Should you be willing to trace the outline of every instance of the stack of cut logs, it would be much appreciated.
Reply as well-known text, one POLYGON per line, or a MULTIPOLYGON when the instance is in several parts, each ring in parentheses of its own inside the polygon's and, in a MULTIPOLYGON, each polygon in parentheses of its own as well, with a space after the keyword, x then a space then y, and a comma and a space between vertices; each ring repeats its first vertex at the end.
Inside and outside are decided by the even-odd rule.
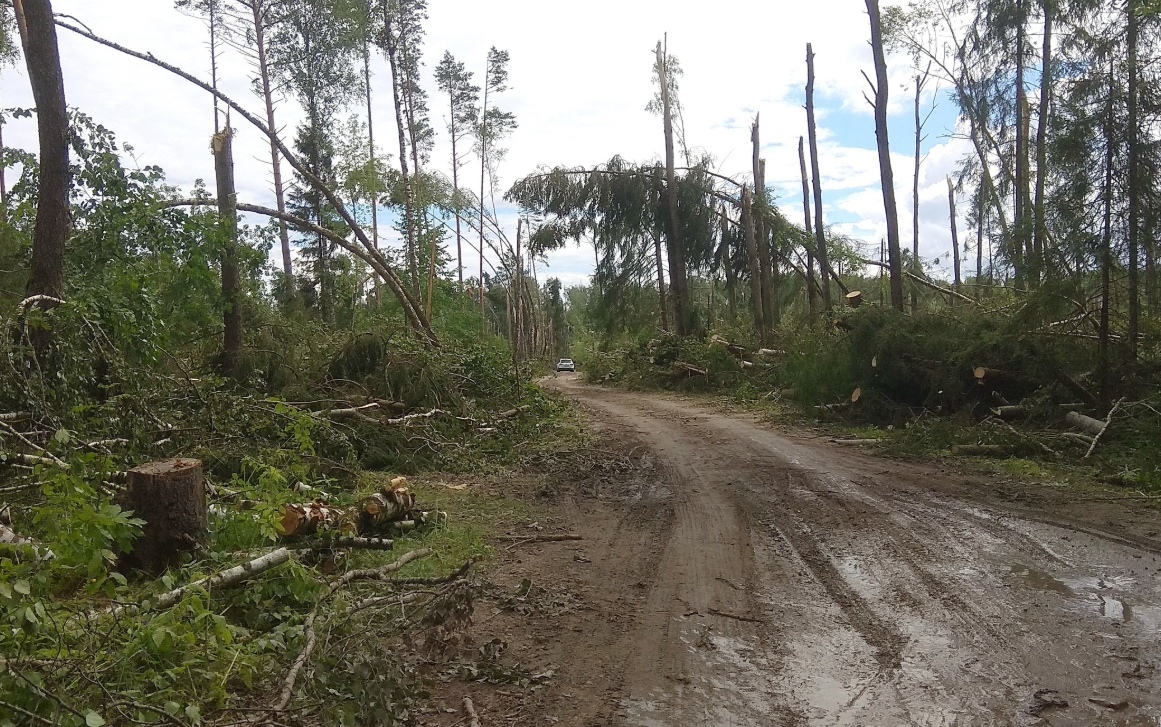
POLYGON ((438 511, 422 511, 417 508, 415 494, 409 489, 406 477, 396 477, 375 493, 363 499, 358 507, 335 508, 320 500, 310 503, 285 505, 279 531, 284 538, 295 538, 322 533, 341 536, 380 535, 411 530, 418 524, 446 521, 446 513, 438 511))

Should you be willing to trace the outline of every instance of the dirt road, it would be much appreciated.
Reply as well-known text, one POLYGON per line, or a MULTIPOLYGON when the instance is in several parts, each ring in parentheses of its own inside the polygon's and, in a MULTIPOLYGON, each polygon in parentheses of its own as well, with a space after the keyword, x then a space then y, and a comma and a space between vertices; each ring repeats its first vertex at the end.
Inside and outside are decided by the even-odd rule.
POLYGON ((613 616, 555 637, 550 651, 568 680, 591 691, 603 683, 604 709, 554 710, 556 723, 655 727, 761 725, 1161 725, 1161 546, 1155 514, 1123 510, 1120 503, 1071 504, 1003 502, 1003 490, 932 465, 914 466, 863 455, 818 439, 780 434, 745 417, 717 413, 683 399, 590 387, 563 376, 546 384, 581 402, 611 437, 635 440, 660 471, 635 493, 588 549, 589 573, 580 578, 613 616))

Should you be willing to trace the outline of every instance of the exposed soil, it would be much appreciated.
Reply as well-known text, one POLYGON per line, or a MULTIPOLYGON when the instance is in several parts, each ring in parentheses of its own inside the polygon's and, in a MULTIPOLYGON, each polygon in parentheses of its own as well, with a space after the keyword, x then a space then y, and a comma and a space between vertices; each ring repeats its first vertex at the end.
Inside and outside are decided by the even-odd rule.
POLYGON ((583 403, 609 447, 563 463, 541 493, 553 515, 538 524, 546 532, 580 532, 585 540, 516 544, 495 567, 470 636, 483 662, 496 664, 507 685, 452 679, 437 691, 438 710, 419 715, 423 724, 465 724, 459 698, 471 694, 483 725, 634 725, 639 727, 769 725, 1161 725, 1161 516, 1132 502, 1073 501, 1059 489, 984 480, 935 463, 916 465, 875 458, 816 439, 774 431, 746 417, 719 413, 678 397, 590 387, 564 375, 546 384, 583 403))

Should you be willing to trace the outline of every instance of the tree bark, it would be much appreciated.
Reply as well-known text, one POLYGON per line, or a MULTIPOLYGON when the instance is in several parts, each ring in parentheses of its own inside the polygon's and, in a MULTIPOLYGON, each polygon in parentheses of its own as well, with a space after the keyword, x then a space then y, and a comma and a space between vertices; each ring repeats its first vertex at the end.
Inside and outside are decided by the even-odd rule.
MULTIPOLYGON (((407 158, 407 139, 403 115, 402 100, 400 96, 400 85, 403 81, 399 70, 397 41, 393 32, 389 3, 384 3, 384 18, 387 55, 392 75, 392 85, 395 114, 398 133, 400 169, 404 185, 405 203, 405 220, 408 267, 411 280, 411 294, 414 299, 420 300, 419 285, 419 274, 415 231, 414 196, 413 181, 408 169, 407 158)), ((481 218, 481 231, 484 226, 481 218)))
POLYGON ((753 202, 748 186, 743 186, 740 212, 743 225, 746 245, 751 295, 751 306, 754 319, 754 325, 758 340, 765 344, 767 327, 764 318, 763 293, 761 279, 761 267, 755 232, 753 213, 753 202))
MULTIPOLYGON (((265 0, 251 0, 250 5, 253 15, 257 61, 268 125, 271 130, 276 129, 273 93, 266 53, 265 25, 263 17, 266 6, 265 0)), ((283 273, 286 279, 288 297, 294 297, 293 271, 288 226, 285 220, 278 219, 279 235, 283 266, 283 273)), ((276 141, 272 138, 270 142, 273 183, 277 210, 282 213, 286 212, 285 197, 281 169, 280 155, 276 141)))
POLYGON ((765 163, 760 157, 760 133, 759 118, 757 114, 751 128, 752 156, 752 169, 754 184, 753 212, 761 275, 762 303, 763 342, 767 342, 777 323, 774 311, 773 259, 770 242, 765 223, 766 202, 765 177, 765 163))
POLYGON ((31 86, 36 107, 40 155, 37 206, 31 256, 31 272, 26 288, 26 296, 48 296, 37 303, 42 309, 56 305, 47 298, 62 300, 64 289, 64 257, 71 224, 69 202, 71 175, 69 164, 69 122, 51 0, 13 0, 31 86))
POLYGON ((654 249, 657 273, 657 279, 659 299, 659 306, 660 326, 662 330, 669 331, 668 313, 662 247, 660 237, 654 233, 653 235, 654 249))
POLYGON ((817 133, 813 99, 814 77, 813 51, 809 42, 806 46, 807 75, 806 96, 806 109, 808 125, 808 135, 812 172, 812 182, 814 201, 816 251, 821 275, 820 279, 824 310, 828 312, 832 309, 830 290, 829 262, 827 253, 822 210, 822 197, 818 156, 817 133))
POLYGON ((1115 150, 1113 138, 1114 130, 1114 78, 1111 60, 1108 81, 1108 96, 1105 112, 1106 116, 1104 126, 1106 150, 1104 175, 1102 236, 1101 247, 1101 302, 1098 335, 1098 364, 1100 380, 1100 395, 1102 403, 1107 403, 1111 398, 1111 377, 1109 355, 1110 325, 1111 273, 1113 258, 1111 239, 1112 225, 1113 163, 1115 150))
POLYGON ((902 284, 902 267, 898 219, 887 127, 888 79, 880 22, 878 0, 865 0, 870 18, 871 42, 874 59, 876 76, 875 91, 875 122, 882 190, 887 227, 888 257, 892 306, 902 312, 904 305, 904 294, 902 284))
POLYGON ((1130 363, 1135 362, 1138 354, 1138 339, 1140 312, 1139 277, 1141 187, 1138 158, 1140 153, 1139 135, 1138 50, 1139 18, 1135 0, 1127 0, 1126 7, 1128 27, 1127 33, 1128 73, 1127 93, 1128 117, 1127 121, 1128 169, 1128 342, 1127 355, 1130 363))
POLYGON ((241 359, 243 346, 242 286, 238 260, 238 235, 237 202, 234 178, 234 165, 232 151, 233 131, 228 125, 223 131, 214 135, 212 141, 217 192, 219 241, 221 246, 220 259, 224 331, 221 371, 228 376, 236 376, 241 359))
POLYGON ((1016 135, 1015 146, 1015 183, 1014 220, 1013 263, 1018 280, 1030 281, 1034 273, 1029 270, 1031 241, 1028 234, 1027 214, 1028 158, 1028 142, 1025 118, 1027 103, 1025 84, 1026 4, 1031 0, 1016 0, 1015 6, 1017 27, 1016 33, 1015 84, 1016 135))
MULTIPOLYGON (((371 76, 369 67, 370 53, 369 41, 364 41, 364 73, 368 134, 369 157, 372 173, 376 174, 373 181, 374 185, 370 202, 372 225, 372 241, 376 250, 379 246, 378 217, 378 190, 379 184, 373 126, 373 118, 371 76)), ((379 304, 380 278, 377 271, 374 275, 374 282, 375 302, 379 304)), ((430 308, 427 313, 427 317, 430 321, 430 308)))
POLYGON ((983 271, 983 251, 985 216, 986 216, 986 206, 984 193, 982 189, 977 191, 976 248, 976 283, 974 297, 978 303, 982 295, 983 271))
POLYGON ((1044 203, 1047 172, 1047 130, 1050 113, 1052 74, 1051 70, 1052 54, 1052 30, 1053 22, 1051 1, 1042 1, 1044 29, 1043 34, 1040 96, 1037 123, 1035 196, 1033 207, 1034 222, 1033 237, 1033 251, 1036 267, 1042 274, 1046 269, 1046 224, 1044 203))
MULTIPOLYGON (((915 126, 914 145, 914 165, 912 195, 913 209, 912 221, 913 225, 912 265, 916 274, 922 274, 919 255, 919 183, 921 160, 922 129, 923 125, 920 114, 920 107, 922 84, 921 76, 915 75, 914 121, 915 126)), ((916 314, 918 307, 918 295, 916 290, 912 288, 910 299, 912 314, 916 314)))
POLYGON ((657 56, 662 104, 665 148, 667 208, 667 246, 670 265, 671 291, 674 302, 675 331, 681 337, 689 333, 691 311, 679 210, 675 166, 674 134, 668 82, 668 64, 667 49, 658 44, 657 56))
MULTIPOLYGON (((804 229, 808 237, 812 235, 809 182, 808 178, 804 152, 804 139, 800 135, 798 143, 798 154, 800 166, 804 213, 804 229)), ((815 288, 816 284, 814 265, 814 257, 813 250, 807 245, 806 250, 806 283, 809 315, 812 322, 817 314, 817 300, 815 288)))
POLYGON ((201 461, 194 459, 171 459, 146 464, 129 470, 127 488, 123 496, 123 504, 146 523, 143 527, 141 537, 134 543, 132 551, 124 556, 123 563, 157 575, 167 568, 179 565, 184 554, 194 548, 201 541, 208 526, 208 510, 201 461))
POLYGON ((486 327, 486 307, 484 291, 484 255, 485 241, 484 237, 485 221, 485 205, 484 201, 487 148, 487 115, 491 70, 490 55, 486 62, 483 91, 482 111, 480 117, 480 177, 479 214, 479 297, 482 329, 486 327))
POLYGON ((960 253, 958 243, 954 186, 950 177, 947 177, 949 209, 949 216, 954 268, 954 288, 956 292, 962 293, 961 263, 960 253))

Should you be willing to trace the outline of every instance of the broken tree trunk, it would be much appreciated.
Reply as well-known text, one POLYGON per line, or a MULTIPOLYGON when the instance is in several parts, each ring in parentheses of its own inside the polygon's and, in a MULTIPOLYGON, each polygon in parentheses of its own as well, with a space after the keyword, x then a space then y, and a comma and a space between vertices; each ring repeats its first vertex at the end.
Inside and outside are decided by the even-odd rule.
POLYGON ((202 539, 208 526, 208 508, 201 460, 179 458, 148 463, 128 471, 128 485, 120 503, 145 522, 141 536, 133 545, 132 551, 122 556, 122 563, 156 574, 180 563, 183 555, 194 548, 202 539))
POLYGON ((751 196, 748 186, 743 186, 741 201, 741 213, 744 229, 751 295, 751 304, 755 329, 759 341, 765 344, 767 336, 767 326, 765 322, 760 258, 757 243, 751 196))
POLYGON ((230 377, 235 376, 241 361, 243 344, 242 287, 238 256, 238 223, 232 147, 233 130, 229 126, 213 136, 211 147, 214 156, 219 220, 220 263, 224 329, 223 348, 220 364, 221 372, 230 377))

